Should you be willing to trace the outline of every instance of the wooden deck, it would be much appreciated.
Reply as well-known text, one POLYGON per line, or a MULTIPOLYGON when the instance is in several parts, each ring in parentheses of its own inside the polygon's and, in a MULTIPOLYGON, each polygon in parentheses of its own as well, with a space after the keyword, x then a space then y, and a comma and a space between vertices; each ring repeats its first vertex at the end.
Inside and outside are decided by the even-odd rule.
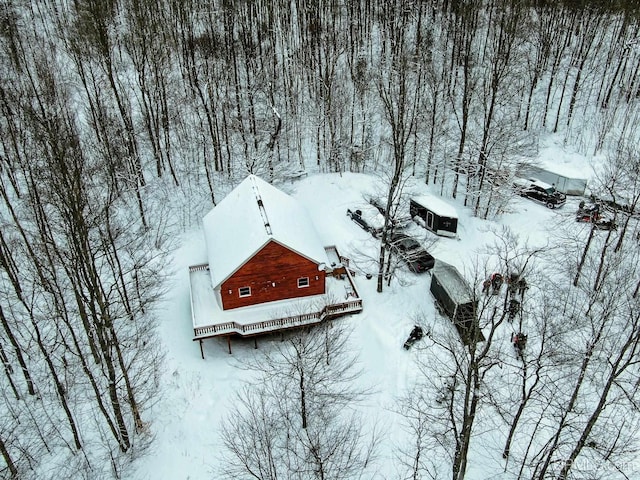
MULTIPOLYGON (((218 310, 213 289, 203 291, 201 286, 196 288, 197 281, 201 285, 209 276, 209 266, 205 264, 194 265, 189 267, 194 336, 193 341, 222 336, 233 336, 250 337, 317 324, 336 317, 363 311, 362 302, 353 279, 353 274, 348 268, 349 260, 339 254, 335 246, 325 247, 330 263, 327 267, 326 282, 332 284, 331 294, 323 297, 324 302, 317 301, 293 308, 301 313, 286 314, 286 305, 271 311, 261 311, 270 304, 243 307, 241 312, 235 314, 228 311, 218 310), (197 315, 195 306, 200 303, 204 296, 210 308, 204 310, 197 315), (236 315, 236 320, 230 319, 228 315, 236 315)), ((306 299, 302 298, 294 300, 303 301, 306 299)))
POLYGON ((329 319, 352 313, 358 313, 362 311, 362 299, 359 298, 355 300, 326 306, 319 312, 314 312, 301 314, 242 325, 236 322, 230 322, 202 327, 194 328, 194 341, 219 336, 235 334, 246 337, 265 334, 286 329, 294 328, 316 324, 329 319))

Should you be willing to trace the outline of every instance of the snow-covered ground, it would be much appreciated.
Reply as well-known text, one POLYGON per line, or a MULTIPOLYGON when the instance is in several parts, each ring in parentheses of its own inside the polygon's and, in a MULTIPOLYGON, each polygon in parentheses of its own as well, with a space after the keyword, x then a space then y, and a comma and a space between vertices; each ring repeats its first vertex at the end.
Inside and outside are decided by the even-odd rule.
MULTIPOLYGON (((385 429, 384 442, 381 449, 381 478, 395 478, 392 461, 385 462, 387 454, 391 460, 393 444, 403 435, 392 412, 398 396, 411 386, 416 374, 412 359, 416 352, 403 350, 402 346, 418 315, 430 322, 443 322, 436 312, 429 290, 430 274, 414 275, 405 270, 382 294, 376 293, 376 279, 365 279, 365 273, 374 273, 379 242, 346 217, 346 210, 364 202, 364 196, 376 191, 381 180, 366 174, 314 174, 295 183, 280 185, 307 208, 325 245, 335 244, 343 255, 349 257, 357 273, 355 279, 364 302, 364 312, 337 321, 348 322, 353 331, 352 344, 365 371, 362 383, 376 386, 377 394, 368 400, 370 407, 385 429)), ((205 360, 201 359, 198 344, 193 342, 189 296, 188 265, 206 262, 207 256, 202 231, 197 229, 184 235, 173 259, 174 273, 172 287, 161 311, 160 335, 166 355, 165 369, 160 387, 161 396, 149 415, 154 437, 151 450, 134 465, 134 479, 190 479, 215 478, 213 472, 220 447, 219 433, 221 421, 235 392, 247 378, 248 372, 238 368, 242 359, 256 354, 252 341, 234 343, 233 355, 228 355, 224 339, 211 339, 204 342, 205 360)), ((559 223, 572 222, 578 199, 570 199, 562 209, 551 210, 525 199, 514 198, 513 213, 505 214, 495 222, 475 219, 459 200, 444 200, 456 208, 459 217, 458 239, 438 238, 415 225, 411 227, 413 233, 422 239, 436 259, 453 264, 463 273, 471 271, 477 258, 496 238, 491 230, 507 226, 529 245, 545 246, 548 240, 548 231, 559 223)), ((471 462, 469 478, 484 478, 482 471, 502 471, 493 458, 485 456, 481 461, 471 462)), ((431 191, 425 185, 418 183, 409 187, 417 194, 431 191)), ((270 339, 258 340, 259 348, 269 348, 270 339)))

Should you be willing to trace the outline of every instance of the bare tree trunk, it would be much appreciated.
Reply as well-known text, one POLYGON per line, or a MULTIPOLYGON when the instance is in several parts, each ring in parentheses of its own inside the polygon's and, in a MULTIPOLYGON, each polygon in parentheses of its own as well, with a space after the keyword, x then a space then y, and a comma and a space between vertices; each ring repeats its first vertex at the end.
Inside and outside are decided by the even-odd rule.
MULTIPOLYGON (((505 460, 507 460, 509 456, 512 442, 520 420, 531 398, 533 393, 540 382, 541 378, 540 372, 541 366, 539 362, 536 367, 535 378, 531 385, 527 389, 527 364, 523 362, 522 379, 522 395, 515 415, 511 423, 503 451, 502 455, 505 460)), ((541 349, 540 354, 542 355, 544 349, 541 349)))
POLYGON ((48 367, 49 372, 56 388, 58 399, 65 413, 70 429, 72 433, 76 450, 82 450, 82 444, 80 440, 79 431, 76 422, 73 417, 66 396, 66 391, 60 379, 56 368, 49 352, 43 341, 39 328, 35 319, 31 315, 31 323, 36 336, 36 341, 40 351, 48 367))
POLYGON ((14 350, 17 359, 26 382, 29 395, 35 395, 36 393, 35 387, 30 373, 23 355, 23 351, 14 335, 2 308, 0 305, 0 323, 2 323, 3 328, 14 350))
POLYGON ((305 386, 305 380, 304 371, 299 371, 299 381, 300 403, 300 412, 302 421, 301 428, 306 429, 308 424, 307 413, 306 395, 305 386))
POLYGON ((582 76, 586 62, 590 57, 591 49, 594 43, 595 36, 600 29, 599 17, 594 18, 596 19, 588 18, 583 26, 583 36, 580 48, 580 62, 578 66, 573 85, 570 100, 567 118, 567 126, 570 125, 574 110, 582 76))
MULTIPOLYGON (((543 116, 543 121, 542 125, 546 127, 546 123, 551 101, 551 96, 554 83, 568 43, 573 31, 574 26, 576 19, 576 13, 570 15, 570 23, 568 26, 565 22, 567 17, 563 16, 559 24, 554 24, 554 31, 556 35, 551 40, 551 44, 556 46, 553 49, 553 59, 550 72, 545 101, 545 106, 543 116)), ((560 99, 561 104, 563 93, 560 99)), ((566 85, 566 76, 565 83, 566 85)))
POLYGON ((594 408, 581 433, 579 438, 569 456, 564 460, 562 469, 557 477, 560 479, 567 479, 575 461, 578 456, 587 443, 591 433, 600 416, 605 410, 610 391, 616 381, 623 372, 630 366, 636 362, 635 358, 637 355, 638 344, 640 340, 640 330, 637 329, 638 323, 638 315, 635 314, 636 317, 634 323, 636 328, 632 330, 631 334, 619 352, 615 361, 611 363, 609 373, 604 387, 599 396, 598 402, 594 408))
POLYGON ((18 478, 18 470, 12 458, 9 453, 5 444, 2 437, 0 437, 0 451, 6 464, 10 474, 12 478, 18 478))
POLYGON ((4 367, 5 374, 16 399, 16 400, 20 400, 21 398, 20 394, 14 382, 12 377, 13 369, 5 352, 2 343, 0 343, 0 360, 4 367))
POLYGON ((578 285, 580 276, 589 251, 590 246, 595 234, 595 226, 596 225, 592 224, 590 230, 589 235, 586 242, 579 262, 577 268, 576 274, 573 281, 573 285, 574 287, 578 285))
POLYGON ((125 382, 127 398, 136 430, 139 434, 144 428, 144 423, 142 420, 140 408, 135 396, 133 387, 130 378, 129 369, 124 360, 121 347, 112 323, 110 326, 111 340, 116 353, 121 374, 125 382))
POLYGON ((578 376, 575 383, 570 397, 557 424, 556 430, 549 443, 548 449, 546 448, 544 460, 541 469, 537 475, 538 480, 544 480, 554 455, 558 447, 561 436, 567 426, 567 419, 574 406, 578 400, 580 391, 582 387, 588 367, 591 361, 594 347, 599 340, 605 326, 605 322, 601 322, 599 329, 594 336, 588 343, 584 352, 578 376))

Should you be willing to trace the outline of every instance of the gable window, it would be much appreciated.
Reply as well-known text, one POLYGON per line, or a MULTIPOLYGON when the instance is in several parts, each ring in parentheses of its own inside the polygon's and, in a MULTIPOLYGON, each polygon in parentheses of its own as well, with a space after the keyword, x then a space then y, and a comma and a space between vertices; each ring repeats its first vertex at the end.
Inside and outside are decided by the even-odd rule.
POLYGON ((240 287, 239 290, 239 297, 247 297, 251 296, 251 287, 240 287))
POLYGON ((297 283, 298 281, 298 288, 302 288, 310 286, 309 285, 309 278, 307 277, 301 277, 303 278, 298 278, 297 283))

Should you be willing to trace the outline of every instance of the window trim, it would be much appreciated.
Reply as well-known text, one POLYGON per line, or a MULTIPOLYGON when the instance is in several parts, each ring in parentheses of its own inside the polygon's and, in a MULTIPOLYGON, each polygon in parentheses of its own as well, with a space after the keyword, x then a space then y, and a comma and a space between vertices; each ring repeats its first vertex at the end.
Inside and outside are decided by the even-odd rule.
POLYGON ((251 288, 250 286, 247 286, 243 287, 239 287, 238 292, 240 298, 244 298, 249 297, 252 295, 251 292, 251 288), (243 290, 247 290, 249 291, 243 294, 243 290))
POLYGON ((298 288, 308 288, 310 285, 309 277, 301 277, 297 279, 297 282, 298 288), (306 284, 301 284, 301 280, 304 283, 306 284))

